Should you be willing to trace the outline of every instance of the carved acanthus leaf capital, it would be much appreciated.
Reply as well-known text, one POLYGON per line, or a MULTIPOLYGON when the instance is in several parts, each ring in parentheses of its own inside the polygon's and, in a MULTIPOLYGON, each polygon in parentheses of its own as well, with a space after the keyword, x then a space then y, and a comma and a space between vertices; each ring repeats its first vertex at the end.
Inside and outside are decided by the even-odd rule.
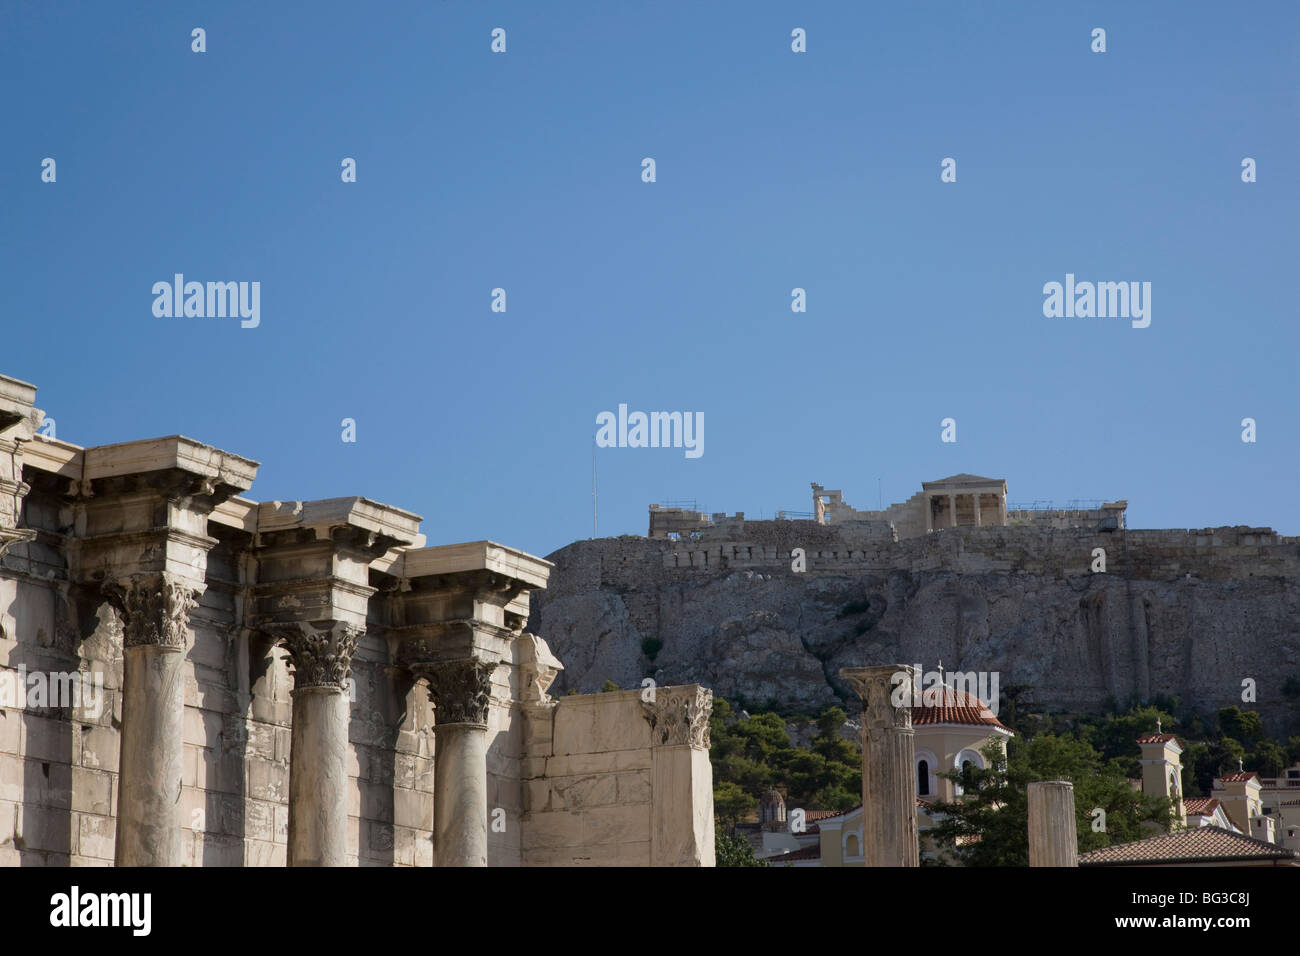
POLYGON ((344 688, 351 673, 350 665, 364 629, 344 622, 335 621, 323 629, 307 622, 264 624, 261 628, 285 646, 289 652, 293 671, 295 690, 313 687, 344 688))
POLYGON ((428 684, 430 699, 435 706, 435 726, 450 724, 470 724, 486 726, 491 699, 492 679, 497 664, 475 658, 454 661, 411 664, 411 671, 418 677, 424 677, 428 684))
POLYGON ((122 615, 124 624, 124 647, 156 646, 183 649, 187 646, 189 627, 189 614, 197 605, 204 588, 192 582, 180 580, 166 573, 133 576, 111 580, 103 585, 103 593, 122 615))
POLYGON ((840 670, 840 676, 851 684, 862 700, 862 726, 864 734, 869 728, 912 730, 911 706, 920 701, 917 670, 908 665, 863 668, 848 668, 840 670))
POLYGON ((655 688, 654 701, 643 701, 644 716, 651 726, 654 745, 659 746, 688 745, 695 748, 707 750, 710 746, 710 718, 712 710, 712 692, 697 685, 682 687, 655 688))

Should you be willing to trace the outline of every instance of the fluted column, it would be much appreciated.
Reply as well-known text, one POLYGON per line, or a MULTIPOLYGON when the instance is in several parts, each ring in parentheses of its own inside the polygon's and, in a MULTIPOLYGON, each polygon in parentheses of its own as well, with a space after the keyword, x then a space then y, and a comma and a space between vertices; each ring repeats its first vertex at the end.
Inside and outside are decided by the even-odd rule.
POLYGON ((435 706, 434 852, 437 866, 487 866, 487 720, 491 697, 491 677, 497 665, 477 658, 444 662, 412 664, 411 669, 414 674, 427 680, 431 699, 435 706))
POLYGON ((183 669, 189 624, 188 616, 202 593, 202 586, 161 573, 134 577, 110 583, 105 590, 124 618, 124 657, 115 857, 116 866, 179 866, 182 862, 180 803, 184 749, 184 690, 183 669))
POLYGON ((919 866, 918 828, 914 786, 914 743, 910 708, 917 692, 915 668, 904 665, 841 669, 840 675, 851 683, 863 701, 862 722, 863 764, 862 773, 863 817, 863 848, 866 866, 919 866), (907 694, 902 691, 902 684, 907 684, 907 694))
POLYGON ((305 622, 264 625, 264 630, 281 640, 291 655, 293 678, 287 862, 289 866, 345 866, 347 854, 347 763, 349 704, 346 682, 362 628, 335 621, 322 629, 305 622))
POLYGON ((1033 867, 1076 867, 1078 863, 1074 792, 1072 783, 1060 780, 1028 783, 1028 821, 1029 865, 1033 867))

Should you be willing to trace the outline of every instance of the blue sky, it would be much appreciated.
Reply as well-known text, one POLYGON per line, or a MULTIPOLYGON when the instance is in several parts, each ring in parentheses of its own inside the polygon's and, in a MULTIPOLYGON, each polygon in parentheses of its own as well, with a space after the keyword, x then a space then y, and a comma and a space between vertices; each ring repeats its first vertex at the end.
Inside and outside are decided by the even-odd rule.
POLYGON ((1127 497, 1133 528, 1260 524, 1299 535, 1296 271, 1300 215, 1299 6, 1293 3, 717 3, 105 4, 0 2, 3 373, 32 382, 61 439, 91 445, 180 433, 263 462, 250 496, 262 500, 362 495, 421 513, 430 544, 489 538, 542 555, 591 533, 591 463, 596 414, 619 407, 704 413, 704 456, 673 449, 608 448, 598 451, 600 534, 645 533, 647 503, 689 498, 711 511, 809 510, 814 479, 861 508, 906 499, 926 481, 962 471, 1007 478, 1011 500, 1127 497), (1151 282, 1152 323, 1043 317, 1043 285, 1069 273, 1081 280, 1151 282), (154 317, 152 285, 178 272, 198 281, 260 281, 262 321, 154 317), (942 158, 957 159, 957 183, 939 182, 942 158), (357 159, 357 183, 340 182, 342 158, 357 159), (957 443, 939 441, 943 417, 957 420, 957 443), (207 53, 190 52, 192 28, 207 30, 207 53), (792 288, 807 289, 807 313, 790 311, 792 288), (1242 157, 1257 160, 1258 182, 1241 182, 1242 157), (1107 52, 1090 52, 1092 28, 1107 30, 1107 52), (1242 418, 1257 420, 1258 442, 1241 442, 1242 418), (56 158, 57 182, 41 183, 42 158, 56 158), (806 29, 808 53, 790 51, 793 28, 806 29), (490 52, 494 27, 506 29, 507 53, 490 52), (507 312, 489 310, 494 287, 507 290, 507 312), (657 182, 641 182, 642 158, 656 159, 657 182), (341 441, 343 418, 357 420, 357 442, 341 441))

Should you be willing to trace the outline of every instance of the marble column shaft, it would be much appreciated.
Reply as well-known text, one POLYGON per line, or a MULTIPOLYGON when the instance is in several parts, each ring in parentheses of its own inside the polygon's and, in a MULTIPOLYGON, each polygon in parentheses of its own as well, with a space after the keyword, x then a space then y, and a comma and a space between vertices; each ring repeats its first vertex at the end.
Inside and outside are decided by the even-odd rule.
POLYGON ((441 663, 412 665, 412 672, 428 681, 430 697, 435 706, 434 851, 436 866, 487 866, 487 720, 491 697, 491 679, 496 665, 479 659, 465 659, 441 663))
POLYGON ((293 678, 287 862, 289 866, 345 866, 347 861, 347 819, 349 696, 347 688, 351 662, 363 630, 339 621, 323 628, 303 622, 266 626, 267 632, 283 641, 291 656, 293 678))
POLYGON ((115 866, 178 866, 182 864, 181 795, 184 749, 184 664, 190 613, 203 588, 160 573, 109 584, 107 591, 124 618, 123 691, 115 849, 115 866))
POLYGON ((1059 867, 1074 867, 1078 866, 1075 803, 1072 783, 1064 780, 1030 782, 1027 789, 1028 812, 1029 866, 1034 867, 1054 866, 1059 867))
POLYGON ((863 815, 863 849, 866 866, 919 866, 918 828, 914 784, 914 742, 910 706, 916 696, 918 676, 914 667, 902 665, 876 667, 844 669, 839 673, 854 686, 863 701, 862 724, 863 761, 862 776, 863 815), (894 705, 895 690, 901 704, 894 705))

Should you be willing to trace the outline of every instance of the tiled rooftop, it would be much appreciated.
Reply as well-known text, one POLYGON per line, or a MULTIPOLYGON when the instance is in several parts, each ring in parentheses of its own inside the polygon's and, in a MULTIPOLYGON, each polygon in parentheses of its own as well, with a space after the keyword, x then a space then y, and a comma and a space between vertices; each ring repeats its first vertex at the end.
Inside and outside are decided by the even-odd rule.
POLYGON ((1008 730, 979 698, 965 691, 946 687, 922 689, 919 694, 923 706, 911 707, 913 725, 956 724, 979 726, 991 726, 1008 730), (927 703, 933 698, 937 699, 934 704, 927 703))
POLYGON ((1127 864, 1255 861, 1298 862, 1297 852, 1214 826, 1180 830, 1139 841, 1112 846, 1082 854, 1078 861, 1080 866, 1123 865, 1127 864))

